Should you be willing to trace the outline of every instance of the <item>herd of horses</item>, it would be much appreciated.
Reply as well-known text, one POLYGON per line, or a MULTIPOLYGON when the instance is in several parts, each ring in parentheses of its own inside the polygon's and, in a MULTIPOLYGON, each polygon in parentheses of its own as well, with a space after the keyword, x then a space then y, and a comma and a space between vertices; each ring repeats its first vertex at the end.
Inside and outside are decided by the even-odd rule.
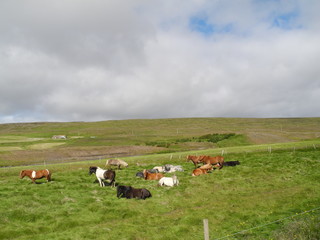
MULTIPOLYGON (((214 169, 220 169, 224 166, 235 166, 241 163, 238 161, 231 161, 225 162, 223 156, 216 156, 214 157, 202 155, 201 156, 187 155, 187 161, 192 161, 195 168, 192 172, 191 176, 198 176, 203 174, 207 174, 214 169), (197 164, 203 164, 200 166, 197 164)), ((140 177, 146 180, 158 180, 158 186, 166 186, 171 187, 179 185, 179 180, 175 174, 171 177, 165 177, 164 173, 170 173, 178 171, 183 171, 183 168, 179 165, 175 166, 167 163, 165 166, 157 166, 152 169, 147 170, 145 169, 141 172, 136 173, 136 177, 140 177)), ((152 196, 149 190, 144 188, 135 188, 131 186, 119 185, 117 187, 117 197, 131 199, 129 198, 145 199, 152 196)), ((89 166, 89 175, 95 174, 101 188, 105 186, 105 181, 108 181, 111 187, 115 187, 116 172, 111 169, 105 169, 95 166, 89 166)), ((35 180, 45 178, 48 182, 51 181, 51 172, 47 169, 42 170, 22 170, 20 173, 20 178, 28 177, 36 184, 35 180)), ((129 165, 126 162, 120 159, 111 159, 106 162, 106 164, 109 168, 112 166, 116 166, 120 169, 129 165)))

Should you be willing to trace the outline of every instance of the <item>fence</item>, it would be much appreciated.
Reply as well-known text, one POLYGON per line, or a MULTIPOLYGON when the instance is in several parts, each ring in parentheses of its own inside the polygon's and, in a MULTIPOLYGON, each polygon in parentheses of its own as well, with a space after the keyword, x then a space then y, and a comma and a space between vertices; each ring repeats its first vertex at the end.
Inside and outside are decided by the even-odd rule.
MULTIPOLYGON (((320 210, 320 207, 319 207, 317 208, 316 208, 298 213, 294 215, 290 216, 280 219, 264 224, 254 227, 230 234, 227 235, 223 237, 217 238, 212 238, 215 240, 225 239, 230 237, 247 232, 251 230, 264 227, 275 223, 283 221, 287 219, 296 217, 307 213, 315 211, 320 210)), ((204 227, 204 238, 205 240, 209 240, 209 234, 208 219, 203 219, 204 227)))

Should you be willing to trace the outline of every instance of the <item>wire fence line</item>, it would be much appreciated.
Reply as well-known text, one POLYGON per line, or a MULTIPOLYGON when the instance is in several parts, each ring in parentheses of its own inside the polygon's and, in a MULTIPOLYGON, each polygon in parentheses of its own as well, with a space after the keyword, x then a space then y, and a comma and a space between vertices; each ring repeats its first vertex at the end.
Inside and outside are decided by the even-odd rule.
POLYGON ((228 238, 245 232, 250 231, 250 230, 259 228, 267 226, 273 224, 277 222, 280 222, 287 219, 295 217, 311 212, 315 211, 320 210, 320 207, 319 207, 306 211, 301 212, 291 216, 276 220, 275 221, 264 224, 254 227, 237 232, 230 234, 220 238, 214 238, 214 240, 218 240, 228 238))

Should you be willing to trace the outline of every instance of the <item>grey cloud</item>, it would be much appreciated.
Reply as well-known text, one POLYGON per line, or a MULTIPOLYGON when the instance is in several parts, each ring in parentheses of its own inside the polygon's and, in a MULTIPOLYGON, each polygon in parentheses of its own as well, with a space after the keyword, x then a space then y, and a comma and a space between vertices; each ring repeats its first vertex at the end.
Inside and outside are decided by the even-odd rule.
POLYGON ((319 19, 317 12, 302 1, 295 5, 292 1, 283 1, 270 3, 262 8, 250 1, 243 1, 243 4, 225 4, 220 1, 164 1, 160 4, 148 1, 65 1, 61 2, 49 1, 25 1, 19 4, 15 1, 3 0, 0 4, 0 30, 4 33, 0 37, 0 122, 41 121, 91 121, 112 119, 182 117, 288 117, 319 116, 319 81, 320 71, 318 67, 320 52, 319 42, 320 30, 314 21, 319 19), (204 35, 189 28, 190 17, 203 13, 207 14, 210 24, 234 24, 230 33, 215 33, 204 35), (302 27, 288 30, 271 26, 271 16, 275 8, 280 12, 287 12, 299 7, 299 14, 295 20, 302 27))

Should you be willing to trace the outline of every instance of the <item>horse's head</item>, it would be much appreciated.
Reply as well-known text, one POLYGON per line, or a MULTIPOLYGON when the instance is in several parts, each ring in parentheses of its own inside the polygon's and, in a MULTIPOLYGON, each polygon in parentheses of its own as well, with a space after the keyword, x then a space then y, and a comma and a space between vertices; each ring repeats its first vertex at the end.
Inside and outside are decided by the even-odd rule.
POLYGON ((26 175, 25 170, 22 170, 20 173, 20 177, 21 179, 25 177, 26 175))
POLYGON ((148 174, 147 170, 145 169, 144 168, 143 173, 144 179, 146 179, 148 174))
POLYGON ((94 174, 92 173, 96 173, 97 167, 91 166, 89 168, 89 175, 94 174))

